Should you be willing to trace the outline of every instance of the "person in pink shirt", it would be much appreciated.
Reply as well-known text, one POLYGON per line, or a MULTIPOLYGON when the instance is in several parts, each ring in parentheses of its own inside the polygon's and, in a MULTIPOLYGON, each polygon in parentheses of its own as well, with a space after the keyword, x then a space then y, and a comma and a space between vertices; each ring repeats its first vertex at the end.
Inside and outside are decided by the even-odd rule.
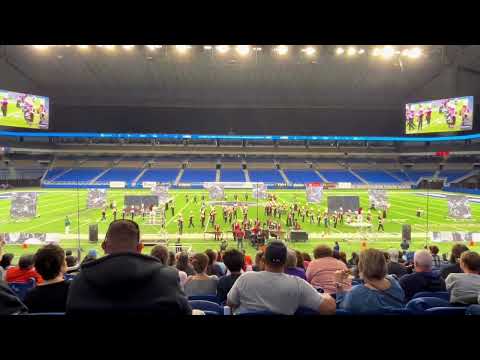
MULTIPOLYGON (((306 273, 307 280, 311 285, 317 289, 322 288, 326 294, 327 293, 331 294, 336 292, 335 274, 338 270, 347 271, 348 267, 341 261, 334 258, 333 255, 333 250, 329 247, 325 245, 319 245, 314 250, 314 260, 309 263, 306 273)), ((350 289, 351 285, 350 284, 345 287, 350 289)))

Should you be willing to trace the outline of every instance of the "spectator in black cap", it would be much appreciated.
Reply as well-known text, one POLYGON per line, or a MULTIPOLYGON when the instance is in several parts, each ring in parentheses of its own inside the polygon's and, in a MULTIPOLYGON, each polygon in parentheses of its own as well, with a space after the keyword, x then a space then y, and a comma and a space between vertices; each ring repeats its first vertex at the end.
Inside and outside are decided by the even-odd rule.
POLYGON ((326 294, 320 294, 309 284, 304 280, 298 277, 285 274, 284 269, 287 257, 287 249, 284 243, 280 241, 272 241, 265 250, 264 260, 265 266, 265 271, 253 272, 247 272, 241 275, 234 284, 227 297, 227 304, 232 307, 235 313, 239 313, 251 311, 269 311, 273 313, 287 315, 293 315, 299 307, 305 307, 317 311, 322 314, 334 314, 336 306, 335 301, 332 297, 326 294))

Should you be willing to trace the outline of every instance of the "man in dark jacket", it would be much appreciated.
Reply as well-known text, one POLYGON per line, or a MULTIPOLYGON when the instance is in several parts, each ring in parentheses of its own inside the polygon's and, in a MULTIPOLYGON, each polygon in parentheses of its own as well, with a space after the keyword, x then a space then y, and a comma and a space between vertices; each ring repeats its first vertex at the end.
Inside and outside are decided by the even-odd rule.
POLYGON ((162 264, 157 258, 140 254, 144 245, 140 242, 140 234, 138 225, 132 220, 118 220, 111 223, 102 246, 107 256, 98 259, 82 265, 79 273, 71 284, 67 304, 67 314, 72 315, 97 313, 106 314, 145 314, 174 316, 179 315, 190 315, 192 311, 185 295, 181 289, 177 270, 162 264))
POLYGON ((414 258, 414 262, 415 272, 413 273, 402 276, 400 280, 400 284, 404 291, 406 301, 409 301, 417 293, 427 291, 429 292, 446 291, 445 283, 439 274, 432 272, 432 256, 428 250, 422 250, 415 253, 414 258))
POLYGON ((27 308, 20 300, 6 282, 0 279, 0 315, 9 315, 25 313, 27 312, 27 308))

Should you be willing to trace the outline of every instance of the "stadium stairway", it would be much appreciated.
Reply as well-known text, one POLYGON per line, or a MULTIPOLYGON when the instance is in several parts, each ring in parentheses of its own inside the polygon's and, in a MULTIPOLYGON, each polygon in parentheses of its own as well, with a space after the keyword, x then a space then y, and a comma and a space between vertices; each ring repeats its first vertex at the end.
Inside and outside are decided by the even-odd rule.
POLYGON ((391 172, 387 170, 383 169, 380 171, 382 171, 391 177, 395 179, 400 183, 403 183, 404 181, 404 180, 400 178, 391 172))
POLYGON ((449 184, 461 182, 462 181, 469 178, 470 177, 476 175, 478 175, 480 172, 480 171, 476 169, 469 172, 464 175, 449 182, 449 184))
POLYGON ((215 182, 220 182, 221 177, 221 173, 220 169, 216 169, 215 182))
POLYGON ((279 172, 283 179, 287 185, 291 185, 291 182, 290 181, 283 170, 284 169, 278 169, 279 172))
POLYGON ((319 177, 323 182, 328 183, 327 179, 317 170, 315 169, 314 171, 319 177))
POLYGON ((245 181, 247 182, 251 182, 249 173, 247 169, 243 169, 243 170, 245 177, 245 181))
POLYGON ((89 185, 91 185, 95 183, 98 179, 110 171, 113 168, 108 168, 103 171, 98 175, 92 179, 89 183, 89 185))
POLYGON ((183 167, 179 172, 176 179, 175 180, 174 185, 177 186, 179 185, 177 184, 179 184, 184 172, 184 171, 183 167))
POLYGON ((68 168, 70 169, 67 169, 54 177, 48 180, 51 182, 53 182, 57 180, 57 179, 70 172, 74 169, 72 168, 68 168))
POLYGON ((436 170, 434 174, 433 173, 433 178, 436 179, 439 177, 440 171, 441 170, 436 170))
POLYGON ((359 180, 363 183, 367 185, 369 185, 369 183, 363 178, 358 174, 351 169, 348 169, 349 172, 359 180))
POLYGON ((132 182, 132 186, 135 187, 136 187, 136 185, 139 180, 145 173, 148 169, 149 168, 144 168, 137 176, 132 182))

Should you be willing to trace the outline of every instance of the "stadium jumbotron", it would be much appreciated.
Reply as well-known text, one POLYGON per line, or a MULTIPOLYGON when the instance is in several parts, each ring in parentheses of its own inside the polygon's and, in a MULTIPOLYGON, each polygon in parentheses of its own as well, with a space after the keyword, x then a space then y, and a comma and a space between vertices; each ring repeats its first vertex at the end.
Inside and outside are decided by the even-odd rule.
MULTIPOLYGON (((472 257, 480 243, 480 141, 477 95, 479 46, 413 45, 79 45, 1 45, 15 68, 0 62, 0 73, 5 74, 0 91, 0 250, 14 259, 3 268, 8 284, 9 265, 16 266, 21 260, 55 244, 72 253, 71 287, 89 268, 81 261, 112 256, 114 245, 106 245, 119 226, 138 226, 138 251, 148 256, 160 248, 172 253, 171 266, 175 267, 183 253, 188 256, 180 291, 192 300, 197 295, 221 296, 216 293, 195 293, 202 287, 189 285, 203 275, 230 276, 229 261, 221 257, 233 249, 241 254, 244 274, 284 263, 302 272, 306 285, 336 298, 354 284, 367 288, 367 274, 359 274, 358 255, 361 263, 380 261, 371 251, 383 252, 388 281, 394 281, 404 296, 401 311, 414 311, 402 277, 390 280, 392 260, 405 268, 405 273, 421 274, 420 258, 434 267, 427 271, 441 275, 443 267, 457 265, 452 247, 465 246, 472 257), (308 266, 325 257, 332 258, 348 280, 332 272, 328 281, 320 286, 308 266), (201 271, 201 255, 213 248, 224 271, 216 275, 211 258, 205 274, 201 271), (282 246, 297 256, 294 266, 280 256, 282 246), (445 55, 458 65, 453 69, 445 64, 445 55)), ((267 308, 242 309, 242 286, 249 276, 245 274, 219 304, 231 306, 232 313, 248 310, 287 314, 293 313, 284 303, 267 308)), ((455 303, 457 314, 479 301, 454 301, 446 295, 446 304, 455 303)), ((446 293, 449 282, 446 276, 440 289, 421 288, 425 291, 446 293)), ((469 259, 465 259, 459 272, 468 272, 469 259)), ((337 308, 337 312, 356 312, 354 308, 337 308)), ((308 303, 329 303, 310 297, 308 303)), ((375 283, 386 292, 390 285, 375 283)), ((325 304, 320 313, 332 312, 325 304)))

